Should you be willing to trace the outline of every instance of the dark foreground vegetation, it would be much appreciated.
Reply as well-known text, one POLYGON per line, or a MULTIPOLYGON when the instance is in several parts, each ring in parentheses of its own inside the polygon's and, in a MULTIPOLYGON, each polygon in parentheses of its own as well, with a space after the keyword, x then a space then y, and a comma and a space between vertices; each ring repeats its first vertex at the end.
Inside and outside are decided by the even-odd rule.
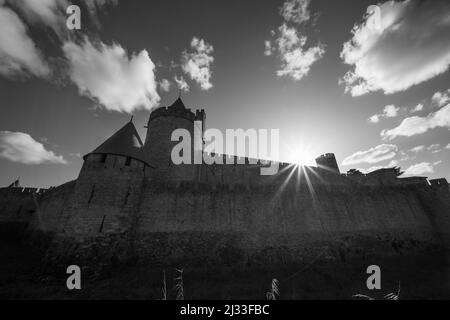
POLYGON ((140 261, 133 261, 105 268, 98 272, 94 265, 82 268, 82 289, 70 291, 66 288, 66 269, 62 266, 55 267, 50 273, 43 262, 44 253, 14 236, 1 236, 0 241, 0 299, 163 299, 164 273, 165 272, 167 299, 177 299, 176 285, 179 281, 174 280, 180 274, 175 270, 183 267, 183 294, 185 299, 266 299, 266 294, 271 288, 272 279, 276 278, 279 282, 279 299, 354 299, 353 294, 365 294, 375 298, 380 298, 391 292, 397 292, 400 282, 401 286, 400 299, 443 299, 450 298, 448 283, 449 274, 444 252, 438 252, 417 256, 368 257, 346 260, 328 259, 320 255, 307 263, 299 265, 285 265, 281 263, 271 265, 259 266, 208 265, 204 264, 169 266, 156 265, 140 261), (366 285, 367 276, 366 267, 372 264, 380 265, 382 272, 382 289, 376 292, 367 290, 366 285))

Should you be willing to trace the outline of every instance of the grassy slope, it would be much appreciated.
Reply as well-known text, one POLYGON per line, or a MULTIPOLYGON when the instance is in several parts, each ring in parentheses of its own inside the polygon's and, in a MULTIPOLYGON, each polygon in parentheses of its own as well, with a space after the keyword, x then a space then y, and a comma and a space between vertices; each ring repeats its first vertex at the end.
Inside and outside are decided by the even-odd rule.
MULTIPOLYGON (((238 268, 219 266, 214 267, 192 268, 184 265, 184 289, 186 299, 265 299, 265 293, 269 290, 272 278, 277 278, 280 282, 281 299, 351 299, 352 294, 361 293, 377 297, 397 290, 398 282, 401 281, 401 299, 433 299, 450 298, 447 273, 443 256, 432 257, 398 257, 386 259, 371 258, 370 261, 355 261, 335 262, 317 261, 305 266, 279 266, 260 268, 238 268), (369 264, 378 264, 382 270, 382 289, 378 292, 369 292, 365 287, 367 276, 364 271, 369 264)), ((166 268, 168 299, 175 299, 174 284, 175 272, 173 266, 164 268, 148 265, 135 265, 116 267, 104 272, 100 278, 90 279, 91 271, 84 269, 82 275, 82 291, 68 291, 65 286, 66 274, 63 268, 57 269, 53 275, 41 275, 40 255, 15 241, 0 240, 0 299, 161 299, 162 270, 166 268)))

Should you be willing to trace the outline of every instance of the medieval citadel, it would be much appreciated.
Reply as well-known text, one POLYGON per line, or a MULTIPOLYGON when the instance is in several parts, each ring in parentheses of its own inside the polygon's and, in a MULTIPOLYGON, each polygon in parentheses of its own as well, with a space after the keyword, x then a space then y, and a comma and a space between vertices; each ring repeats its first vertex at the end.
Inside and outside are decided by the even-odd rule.
POLYGON ((185 128, 193 135, 195 119, 205 122, 205 110, 190 111, 179 98, 171 106, 158 108, 150 114, 145 142, 141 140, 132 121, 126 124, 97 148, 83 157, 84 163, 77 179, 49 189, 22 188, 17 182, 0 190, 0 224, 43 234, 51 235, 53 255, 72 255, 114 260, 137 256, 164 262, 195 258, 201 261, 219 261, 229 263, 266 261, 270 260, 295 261, 313 255, 318 249, 326 251, 326 255, 341 257, 360 255, 375 251, 386 255, 428 250, 432 246, 446 245, 450 227, 450 196, 449 185, 445 179, 429 180, 424 177, 401 178, 398 168, 382 169, 365 175, 352 169, 345 174, 341 174, 333 154, 325 154, 316 159, 317 167, 302 167, 281 162, 279 172, 272 176, 260 175, 261 162, 251 165, 247 159, 241 159, 245 164, 226 165, 212 164, 173 165, 170 155, 175 142, 171 141, 171 134, 175 129, 185 128))

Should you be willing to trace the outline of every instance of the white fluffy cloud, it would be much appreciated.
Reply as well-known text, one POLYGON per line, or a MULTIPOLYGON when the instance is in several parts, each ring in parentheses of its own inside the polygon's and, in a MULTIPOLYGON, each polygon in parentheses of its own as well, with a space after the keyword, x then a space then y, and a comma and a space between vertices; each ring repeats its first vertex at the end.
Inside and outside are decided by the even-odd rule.
POLYGON ((270 40, 266 40, 264 43, 265 50, 264 51, 264 55, 267 56, 271 56, 273 52, 272 42, 270 40))
POLYGON ((432 153, 438 153, 442 151, 441 147, 440 149, 440 144, 433 144, 428 147, 427 146, 427 150, 431 152, 432 153))
POLYGON ((450 143, 444 148, 450 150, 450 143))
POLYGON ((384 113, 374 115, 369 118, 369 121, 373 123, 377 123, 379 122, 381 118, 392 118, 398 116, 398 111, 399 113, 400 108, 395 106, 396 105, 388 105, 384 107, 383 112, 384 113))
POLYGON ((320 44, 305 49, 305 45, 307 41, 307 37, 299 34, 295 28, 288 27, 285 23, 278 28, 279 36, 276 41, 278 51, 281 62, 281 66, 277 73, 278 76, 289 76, 296 81, 300 80, 308 74, 312 65, 323 57, 325 51, 324 46, 320 44))
POLYGON ((157 85, 154 72, 155 66, 145 49, 137 54, 132 54, 130 58, 126 51, 118 43, 108 46, 100 42, 94 46, 86 37, 81 44, 70 42, 64 42, 63 49, 70 66, 69 75, 70 79, 78 86, 80 93, 93 99, 106 109, 121 112, 131 113, 136 110, 145 109, 149 110, 157 105, 160 100, 157 90, 157 85))
POLYGON ((190 91, 190 87, 189 86, 185 80, 183 76, 177 77, 178 76, 174 76, 174 80, 177 85, 177 88, 185 92, 189 92, 190 91))
POLYGON ((442 92, 437 92, 433 95, 432 99, 432 103, 438 106, 439 107, 441 107, 450 102, 450 89, 447 90, 442 92))
POLYGON ((35 140, 28 134, 20 132, 0 131, 0 157, 15 162, 26 164, 34 164, 51 163, 64 164, 68 162, 60 155, 55 155, 53 151, 46 150, 42 143, 35 140))
POLYGON ((343 160, 342 164, 345 166, 358 164, 363 163, 376 163, 394 158, 398 152, 398 148, 396 145, 388 144, 382 144, 365 151, 359 151, 351 155, 343 160))
POLYGON ((382 166, 372 166, 374 167, 364 168, 358 168, 357 170, 361 172, 362 173, 367 174, 374 171, 385 168, 382 166))
POLYGON ((362 23, 354 27, 352 31, 353 36, 351 40, 345 43, 341 55, 345 63, 353 66, 353 70, 347 72, 341 81, 346 86, 346 92, 350 92, 354 96, 359 96, 371 92, 380 90, 387 94, 403 91, 414 85, 424 82, 448 70, 450 62, 450 3, 446 0, 420 1, 416 0, 407 0, 403 1, 388 1, 379 5, 379 10, 365 16, 362 23))
POLYGON ((386 105, 383 111, 384 116, 388 118, 396 117, 398 114, 398 110, 399 112, 400 108, 395 106, 396 105, 386 105))
MULTIPOLYGON (((7 0, 8 3, 22 12, 30 23, 41 23, 49 26, 60 36, 66 33, 66 11, 71 2, 67 0, 7 0)), ((94 22, 99 27, 98 14, 99 10, 109 5, 117 5, 119 0, 85 0, 81 3, 87 8, 88 15, 94 22)), ((82 20, 84 16, 82 12, 82 20)))
MULTIPOLYGON (((46 25, 53 29, 60 38, 67 38, 66 21, 67 16, 65 11, 71 2, 67 0, 0 0, 0 74, 7 76, 13 76, 27 74, 31 74, 40 77, 48 77, 50 74, 50 68, 43 58, 41 53, 34 42, 29 35, 29 31, 27 25, 40 24, 46 25)), ((107 5, 116 5, 119 0, 87 0, 82 2, 87 9, 91 18, 97 23, 97 10, 107 5)))
POLYGON ((320 43, 314 46, 306 47, 308 38, 298 30, 302 25, 307 23, 310 19, 309 5, 312 0, 286 0, 280 10, 280 14, 285 22, 278 28, 277 32, 271 31, 272 38, 276 36, 273 42, 270 40, 265 40, 265 48, 264 55, 269 56, 276 52, 280 62, 280 66, 276 73, 279 77, 287 76, 296 81, 300 80, 308 74, 313 64, 322 58, 325 53, 325 47, 320 43), (289 24, 297 24, 296 27, 289 26, 289 24))
POLYGON ((170 90, 171 85, 170 81, 166 79, 162 79, 159 83, 159 87, 165 92, 169 92, 170 90))
POLYGON ((309 5, 312 0, 289 0, 285 2, 280 10, 280 13, 287 22, 291 22, 299 24, 309 21, 310 17, 309 5))
POLYGON ((424 105, 420 103, 421 104, 416 105, 412 110, 411 108, 411 113, 419 112, 423 110, 424 106, 424 105))
POLYGON ((373 116, 369 117, 368 121, 372 123, 378 123, 380 120, 380 114, 374 114, 376 115, 371 115, 373 116))
POLYGON ((417 175, 421 175, 429 173, 431 174, 434 173, 434 169, 433 164, 432 164, 428 162, 423 162, 421 163, 420 163, 412 165, 405 170, 404 175, 412 176, 417 175))
POLYGON ((424 150, 425 148, 425 146, 424 145, 421 145, 414 147, 409 150, 412 152, 413 152, 417 153, 424 150))
POLYGON ((192 52, 188 52, 186 49, 182 54, 182 69, 190 78, 192 80, 196 81, 200 86, 202 90, 209 90, 213 86, 210 80, 212 73, 211 69, 211 65, 215 59, 212 55, 214 50, 212 45, 209 44, 205 41, 194 36, 191 42, 191 46, 192 52))
POLYGON ((450 127, 450 104, 449 104, 435 112, 433 112, 428 115, 424 117, 414 116, 406 118, 402 121, 400 125, 395 128, 388 130, 383 130, 381 133, 382 138, 386 140, 388 139, 391 140, 399 136, 413 136, 419 134, 425 133, 429 130, 440 127, 450 127))
POLYGON ((47 77, 50 72, 49 68, 35 44, 28 34, 28 30, 26 26, 20 19, 17 14, 7 7, 2 6, 0 1, 0 74, 7 76, 14 76, 20 74, 31 74, 40 77, 47 77))
POLYGON ((25 16, 27 20, 32 23, 42 23, 51 27, 56 33, 61 34, 65 27, 66 15, 66 8, 71 4, 66 0, 8 0, 6 1, 22 12, 25 16))

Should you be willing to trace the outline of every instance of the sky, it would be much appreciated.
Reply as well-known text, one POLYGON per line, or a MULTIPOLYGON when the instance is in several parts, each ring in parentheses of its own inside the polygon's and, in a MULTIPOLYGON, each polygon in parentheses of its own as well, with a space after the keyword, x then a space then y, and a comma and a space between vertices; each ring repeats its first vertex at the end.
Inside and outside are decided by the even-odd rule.
POLYGON ((180 95, 190 109, 206 109, 206 128, 229 129, 280 129, 280 161, 314 165, 314 159, 322 153, 334 152, 342 173, 353 168, 368 172, 384 167, 400 166, 405 176, 445 177, 450 181, 450 2, 443 0, 411 0, 378 2, 359 0, 151 0, 103 0, 87 1, 51 0, 0 0, 0 186, 6 186, 20 176, 22 186, 46 187, 58 185, 76 178, 83 163, 82 156, 94 149, 128 121, 131 115, 141 137, 145 138, 147 120, 152 109, 172 103, 180 95), (76 24, 71 5, 80 8, 80 30, 76 24))

